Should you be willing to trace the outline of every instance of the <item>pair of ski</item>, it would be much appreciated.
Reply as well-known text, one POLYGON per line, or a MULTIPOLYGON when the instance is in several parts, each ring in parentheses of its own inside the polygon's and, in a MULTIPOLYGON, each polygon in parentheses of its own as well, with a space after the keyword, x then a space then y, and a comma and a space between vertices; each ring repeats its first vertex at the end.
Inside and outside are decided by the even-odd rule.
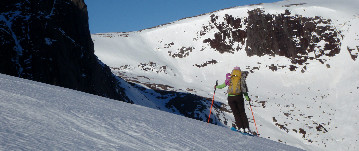
POLYGON ((252 136, 258 136, 256 135, 255 135, 247 133, 242 132, 233 127, 232 126, 231 130, 237 132, 238 132, 243 135, 252 136))

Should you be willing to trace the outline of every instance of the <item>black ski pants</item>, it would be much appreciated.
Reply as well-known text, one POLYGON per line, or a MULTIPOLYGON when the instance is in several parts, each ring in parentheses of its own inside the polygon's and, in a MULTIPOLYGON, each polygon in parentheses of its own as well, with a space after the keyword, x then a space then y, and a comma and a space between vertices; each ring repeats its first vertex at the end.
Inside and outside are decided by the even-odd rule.
POLYGON ((228 96, 228 103, 233 113, 235 120, 235 124, 236 124, 238 129, 243 128, 243 129, 248 128, 249 130, 249 124, 247 116, 245 112, 245 108, 243 94, 236 96, 228 96))

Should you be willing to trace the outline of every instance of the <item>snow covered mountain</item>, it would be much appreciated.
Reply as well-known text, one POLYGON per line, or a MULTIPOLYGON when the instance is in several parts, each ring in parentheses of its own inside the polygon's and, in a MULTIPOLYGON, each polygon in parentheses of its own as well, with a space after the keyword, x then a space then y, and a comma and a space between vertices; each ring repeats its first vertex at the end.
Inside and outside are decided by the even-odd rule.
POLYGON ((40 0, 23 1, 19 0, 1 1, 0 10, 0 73, 16 76, 42 82, 40 83, 0 74, 0 150, 146 150, 150 149, 165 150, 238 150, 297 150, 299 149, 264 139, 245 137, 224 128, 147 108, 123 103, 97 96, 103 96, 131 103, 135 100, 139 104, 155 107, 155 103, 146 98, 141 92, 120 78, 113 75, 108 67, 95 57, 93 46, 88 27, 87 9, 83 0, 44 1, 40 0), (76 91, 48 85, 43 83, 50 84, 77 90, 76 91), (84 91, 95 95, 79 92, 84 91))
MULTIPOLYGON (((215 81, 224 82, 226 73, 230 72, 234 66, 238 66, 250 72, 247 82, 259 133, 261 137, 277 141, 309 150, 357 150, 359 135, 359 117, 354 115, 359 114, 359 65, 358 61, 359 41, 359 30, 357 26, 359 22, 359 1, 355 0, 336 1, 332 0, 305 0, 293 1, 289 0, 275 3, 244 6, 221 10, 181 20, 149 29, 126 33, 102 33, 91 35, 95 45, 95 54, 107 65, 111 67, 113 73, 129 82, 146 96, 150 102, 143 101, 134 103, 182 115, 204 121, 208 118, 209 110, 215 81)), ((227 103, 225 90, 217 90, 215 100, 212 123, 229 127, 234 123, 232 115, 227 103)), ((250 117, 251 129, 255 129, 250 110, 247 110, 247 116, 250 117)))
POLYGON ((0 144, 0 150, 269 150, 273 151, 282 150, 300 150, 300 149, 258 137, 245 136, 222 127, 213 125, 161 111, 141 106, 126 103, 77 91, 72 90, 23 79, 0 74, 0 144))

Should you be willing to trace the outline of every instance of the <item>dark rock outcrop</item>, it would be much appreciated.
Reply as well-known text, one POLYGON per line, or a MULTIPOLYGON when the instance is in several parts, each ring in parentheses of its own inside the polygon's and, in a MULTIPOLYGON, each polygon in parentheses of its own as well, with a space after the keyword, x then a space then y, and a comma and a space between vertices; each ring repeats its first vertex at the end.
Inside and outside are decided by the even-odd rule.
POLYGON ((351 57, 354 61, 357 59, 359 50, 359 46, 356 46, 356 52, 354 47, 352 50, 350 47, 347 47, 347 51, 348 50, 351 57))
MULTIPOLYGON (((244 30, 240 29, 242 28, 241 18, 235 18, 231 15, 226 14, 224 18, 226 22, 217 23, 218 17, 219 16, 211 15, 211 22, 214 26, 216 28, 220 31, 214 34, 215 39, 206 39, 202 42, 207 43, 209 43, 211 47, 222 53, 228 52, 229 53, 234 53, 237 49, 237 52, 240 48, 238 45, 234 50, 234 43, 237 42, 241 43, 243 45, 247 36, 247 34, 244 30), (229 42, 227 43, 224 41, 228 40, 229 42)), ((204 31, 201 32, 201 35, 204 35, 204 32, 209 29, 207 28, 209 27, 204 27, 204 31)))
POLYGON ((309 59, 308 54, 315 51, 315 58, 319 58, 321 56, 334 56, 340 52, 339 35, 330 25, 331 20, 323 19, 319 17, 312 18, 293 15, 287 10, 283 14, 275 15, 265 14, 263 10, 259 9, 249 11, 247 30, 248 37, 246 49, 248 56, 256 55, 261 56, 266 55, 277 55, 284 56, 291 59, 293 64, 302 64, 309 59), (326 43, 323 49, 316 46, 320 41, 324 41, 326 43), (323 24, 327 26, 318 26, 318 24, 323 24))
POLYGON ((128 102, 132 102, 126 95, 123 88, 120 87, 121 83, 125 81, 114 76, 108 67, 99 60, 94 54, 94 48, 89 29, 87 7, 83 0, 33 0, 29 1, 15 0, 6 0, 1 2, 0 11, 0 73, 6 74, 37 81, 73 89, 111 98, 128 102))
POLYGON ((221 53, 233 53, 240 50, 242 45, 246 42, 245 50, 248 56, 258 55, 259 56, 269 55, 273 56, 277 55, 289 58, 293 64, 304 64, 308 59, 312 60, 315 59, 324 64, 324 60, 319 58, 322 56, 327 56, 332 57, 336 55, 340 52, 340 34, 331 24, 331 20, 318 17, 305 17, 298 15, 292 15, 289 10, 277 15, 267 14, 262 9, 256 9, 248 11, 248 17, 242 18, 235 18, 232 16, 227 14, 223 17, 224 21, 220 22, 218 16, 212 14, 210 20, 210 26, 203 26, 203 31, 199 32, 201 36, 205 35, 210 30, 215 28, 219 31, 214 34, 214 38, 205 39, 203 42, 209 44, 212 48, 221 53), (324 48, 318 45, 319 42, 325 43, 324 48), (310 56, 308 55, 314 51, 315 56, 310 56), (240 45, 235 45, 236 41, 240 45))

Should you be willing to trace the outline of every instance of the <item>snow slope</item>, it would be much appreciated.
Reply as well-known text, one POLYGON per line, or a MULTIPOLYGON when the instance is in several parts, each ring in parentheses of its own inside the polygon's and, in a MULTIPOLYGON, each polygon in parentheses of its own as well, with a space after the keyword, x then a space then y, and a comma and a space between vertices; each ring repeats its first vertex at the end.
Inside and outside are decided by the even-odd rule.
MULTIPOLYGON (((253 71, 249 75, 247 81, 250 96, 254 102, 253 110, 261 137, 267 138, 309 150, 357 150, 359 135, 357 130, 359 117, 354 115, 359 114, 359 81, 358 60, 352 59, 353 55, 358 57, 359 45, 359 30, 357 26, 359 22, 359 1, 355 0, 336 1, 332 0, 290 0, 276 3, 236 7, 185 19, 165 25, 136 32, 124 33, 108 33, 92 35, 95 46, 95 53, 102 61, 113 69, 113 73, 129 81, 144 85, 152 84, 168 86, 168 91, 185 92, 208 98, 213 97, 213 88, 215 81, 224 82, 225 76, 235 66, 239 66, 243 69, 253 71), (266 55, 249 57, 245 51, 246 43, 233 42, 233 48, 240 48, 232 53, 221 53, 203 41, 214 36, 218 32, 218 28, 211 28, 211 15, 219 16, 217 23, 223 22, 226 14, 243 19, 248 16, 248 10, 260 9, 267 13, 276 15, 289 10, 293 15, 298 14, 302 17, 321 18, 331 20, 330 24, 319 23, 318 26, 329 26, 335 31, 339 33, 340 45, 340 52, 333 57, 325 56, 312 60, 308 59, 304 64, 293 64, 290 59, 283 56, 274 56, 266 55), (269 69, 273 64, 277 67, 276 71, 269 69), (298 68, 294 71, 289 70, 292 65, 298 68)), ((223 123, 223 125, 231 126, 234 118, 230 112, 222 111, 217 108, 213 112, 223 123)), ((215 101, 226 104, 227 100, 225 90, 217 90, 215 101)), ((251 113, 248 107, 247 115, 250 119, 251 130, 255 129, 251 113)), ((309 57, 317 56, 322 50, 316 48, 314 52, 308 53, 309 57)), ((327 43, 323 40, 315 44, 320 48, 325 48, 327 43)), ((158 104, 157 108, 164 110, 169 110, 163 107, 158 104)), ((143 94, 150 98, 152 94, 143 94)), ((207 109, 201 114, 208 114, 207 109)), ((159 99, 163 104, 167 102, 159 99)), ((332 31, 326 31, 329 35, 332 31)))
POLYGON ((274 150, 300 150, 297 148, 293 147, 262 138, 245 136, 239 134, 223 127, 217 126, 150 108, 122 102, 101 97, 81 92, 0 74, 0 150, 274 150))

